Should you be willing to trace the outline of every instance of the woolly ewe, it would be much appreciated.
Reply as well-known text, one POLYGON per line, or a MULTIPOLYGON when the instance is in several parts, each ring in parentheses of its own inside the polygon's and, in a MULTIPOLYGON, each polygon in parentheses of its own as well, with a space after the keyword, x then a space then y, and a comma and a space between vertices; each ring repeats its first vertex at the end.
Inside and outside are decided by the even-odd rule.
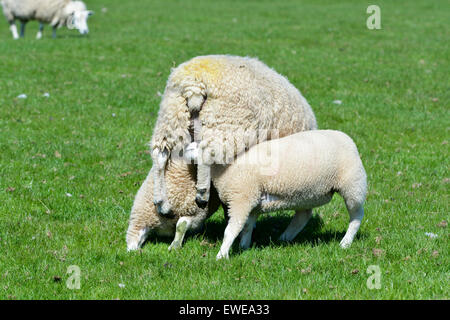
POLYGON ((40 40, 44 27, 44 23, 49 23, 53 28, 53 37, 56 37, 56 29, 66 25, 69 29, 76 28, 82 34, 87 34, 89 31, 87 23, 88 17, 94 12, 87 10, 86 6, 82 1, 60 0, 0 0, 4 14, 10 25, 10 29, 14 39, 18 39, 19 35, 15 23, 15 19, 20 20, 21 24, 20 37, 24 36, 26 23, 31 20, 36 20, 40 22, 39 29, 36 37, 40 40))
POLYGON ((255 58, 222 55, 199 56, 180 65, 171 72, 163 95, 157 120, 151 142, 151 152, 154 168, 154 202, 160 214, 169 214, 172 208, 168 200, 164 175, 168 159, 181 153, 188 144, 194 141, 198 144, 198 156, 196 157, 198 165, 196 202, 201 206, 205 206, 209 198, 210 178, 210 168, 212 164, 229 163, 238 155, 258 142, 284 136, 298 132, 317 128, 315 117, 309 105, 298 90, 285 78, 255 58))

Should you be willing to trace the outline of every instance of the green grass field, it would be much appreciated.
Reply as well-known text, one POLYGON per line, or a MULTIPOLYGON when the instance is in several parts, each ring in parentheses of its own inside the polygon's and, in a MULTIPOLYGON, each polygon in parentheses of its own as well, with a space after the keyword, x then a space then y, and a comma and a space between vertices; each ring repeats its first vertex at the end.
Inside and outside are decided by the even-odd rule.
POLYGON ((187 1, 87 0, 88 7, 96 12, 89 22, 90 34, 84 38, 74 30, 60 29, 57 39, 52 39, 50 27, 45 28, 43 40, 35 40, 38 23, 28 23, 26 37, 14 42, 3 16, 0 25, 0 299, 449 299, 449 235, 447 226, 449 207, 449 72, 450 4, 446 1, 292 1, 187 1), (204 232, 188 237, 182 250, 173 253, 166 250, 172 239, 151 239, 140 252, 126 253, 125 233, 134 196, 151 167, 148 147, 164 87, 171 68, 195 56, 205 54, 228 54, 255 56, 287 77, 304 95, 314 110, 320 127, 341 130, 353 137, 358 147, 368 175, 369 189, 362 226, 351 248, 343 251, 338 245, 348 225, 348 216, 342 199, 337 195, 330 204, 316 209, 312 221, 292 244, 283 244, 276 240, 287 225, 292 211, 260 217, 255 230, 253 248, 242 252, 235 246, 228 261, 214 261, 222 240, 225 223, 221 210, 208 220, 204 232), (381 30, 367 30, 368 4, 378 4, 381 9, 381 30), (80 266, 82 287, 77 291, 66 287, 70 265, 80 266), (367 267, 377 265, 381 272, 381 289, 369 290, 367 267), (17 99, 19 94, 26 94, 28 99, 17 99), (438 235, 431 239, 426 233, 438 235))

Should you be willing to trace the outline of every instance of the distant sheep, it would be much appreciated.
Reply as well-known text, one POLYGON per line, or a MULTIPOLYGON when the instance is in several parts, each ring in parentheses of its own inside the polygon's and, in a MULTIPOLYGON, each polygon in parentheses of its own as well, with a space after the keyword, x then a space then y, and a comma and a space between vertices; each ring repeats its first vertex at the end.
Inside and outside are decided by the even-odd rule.
MULTIPOLYGON (((216 259, 228 258, 230 248, 236 237, 241 233, 240 247, 246 248, 250 247, 252 231, 259 213, 295 209, 296 212, 290 224, 279 239, 290 242, 304 227, 312 215, 312 209, 328 203, 336 192, 343 197, 350 216, 350 223, 347 231, 340 244, 344 249, 350 246, 360 226, 364 213, 363 206, 367 189, 366 174, 357 149, 352 139, 342 132, 329 130, 314 130, 295 134, 279 139, 263 142, 253 147, 230 165, 213 165, 211 175, 212 180, 222 202, 228 206, 229 221, 225 230, 223 242, 216 259)), ((177 230, 176 238, 182 238, 182 234, 177 230)))
POLYGON ((61 0, 0 0, 4 14, 10 25, 10 29, 14 39, 18 39, 19 35, 15 23, 15 19, 20 20, 21 24, 20 37, 24 36, 26 23, 31 20, 35 20, 40 21, 39 30, 36 36, 39 40, 42 36, 43 29, 45 23, 49 23, 53 28, 53 37, 56 37, 56 29, 66 25, 69 29, 76 28, 82 34, 87 34, 89 31, 87 23, 88 17, 94 13, 87 9, 85 4, 81 1, 61 0))
POLYGON ((166 176, 169 199, 174 206, 173 215, 169 217, 158 214, 153 203, 153 168, 150 172, 136 195, 129 220, 129 225, 126 237, 128 251, 139 249, 150 234, 173 237, 177 229, 177 235, 168 249, 176 249, 181 247, 185 233, 189 230, 195 230, 199 228, 207 217, 217 211, 220 203, 216 193, 212 194, 208 207, 203 209, 198 207, 195 201, 196 192, 195 183, 195 177, 196 173, 194 165, 188 165, 181 161, 175 161, 169 160, 167 165, 166 176))
POLYGON ((157 120, 151 142, 151 152, 154 168, 154 201, 160 214, 169 214, 172 208, 168 200, 164 176, 166 164, 169 158, 183 151, 183 148, 193 140, 198 143, 198 165, 196 202, 201 206, 205 206, 209 198, 210 178, 210 165, 220 163, 230 163, 232 159, 258 142, 284 136, 298 132, 317 128, 315 116, 308 103, 297 89, 284 77, 255 58, 222 55, 198 56, 180 65, 171 72, 163 95, 157 120))

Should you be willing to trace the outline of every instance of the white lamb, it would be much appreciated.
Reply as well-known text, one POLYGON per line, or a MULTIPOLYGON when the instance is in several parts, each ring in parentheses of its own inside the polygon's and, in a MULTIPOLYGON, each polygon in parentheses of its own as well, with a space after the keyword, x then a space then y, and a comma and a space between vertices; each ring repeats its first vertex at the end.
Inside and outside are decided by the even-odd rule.
MULTIPOLYGON (((211 174, 212 180, 222 202, 228 206, 229 221, 225 230, 223 242, 216 259, 228 258, 228 252, 235 238, 241 233, 240 247, 246 248, 250 247, 252 231, 259 213, 293 209, 297 212, 279 240, 291 241, 304 227, 312 215, 312 209, 330 202, 335 191, 343 197, 350 216, 350 223, 347 231, 340 244, 343 248, 349 247, 357 232, 364 214, 363 206, 367 190, 366 174, 356 147, 352 139, 342 132, 329 130, 314 130, 299 133, 279 139, 264 142, 253 147, 230 165, 213 165, 211 174)), ((177 229, 177 238, 183 237, 177 229)))
POLYGON ((180 65, 171 72, 163 95, 157 120, 151 142, 152 158, 155 168, 154 187, 154 202, 160 214, 169 214, 172 209, 167 197, 164 173, 168 157, 178 156, 191 141, 198 143, 198 156, 197 193, 196 200, 199 206, 205 206, 209 198, 210 178, 210 165, 229 163, 238 155, 257 143, 302 131, 316 129, 317 125, 313 111, 299 91, 284 77, 255 58, 222 55, 199 56, 180 65))
POLYGON ((26 23, 31 20, 36 20, 40 22, 39 29, 36 38, 41 39, 44 26, 44 23, 49 23, 53 28, 53 37, 56 38, 56 29, 66 25, 69 29, 76 28, 82 34, 87 34, 89 31, 87 23, 88 17, 94 13, 87 9, 85 4, 81 1, 61 0, 0 0, 4 14, 10 25, 10 29, 15 40, 19 38, 15 21, 17 18, 21 23, 20 37, 24 36, 26 23))

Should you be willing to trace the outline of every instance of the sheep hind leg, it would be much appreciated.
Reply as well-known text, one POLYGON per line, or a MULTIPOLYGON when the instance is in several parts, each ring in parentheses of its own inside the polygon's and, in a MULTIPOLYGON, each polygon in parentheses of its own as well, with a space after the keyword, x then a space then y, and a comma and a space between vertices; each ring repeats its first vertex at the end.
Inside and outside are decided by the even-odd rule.
POLYGON ((14 40, 15 38, 15 40, 19 39, 19 35, 17 29, 17 27, 14 20, 13 20, 9 22, 10 24, 10 30, 12 34, 14 40))
POLYGON ((199 142, 198 146, 197 157, 197 181, 196 188, 197 190, 196 201, 200 208, 206 207, 209 200, 210 195, 211 177, 211 165, 219 163, 214 160, 221 159, 221 153, 220 144, 218 145, 214 143, 214 139, 210 137, 211 138, 206 138, 199 142))
POLYGON ((199 144, 196 142, 191 142, 186 148, 184 154, 184 159, 189 162, 197 162, 197 181, 196 188, 197 192, 195 201, 200 208, 205 208, 208 203, 210 195, 211 177, 211 167, 203 162, 205 160, 199 157, 199 144))
POLYGON ((350 222, 344 238, 341 240, 340 245, 343 249, 350 247, 351 244, 356 234, 359 229, 364 213, 363 205, 359 205, 351 208, 347 207, 350 217, 350 222))
POLYGON ((196 201, 197 205, 201 208, 205 208, 209 200, 210 195, 211 175, 211 166, 204 164, 198 164, 197 170, 197 184, 196 189, 197 187, 196 201))
POLYGON ((256 223, 257 218, 257 214, 250 214, 242 232, 241 231, 241 236, 240 247, 243 249, 247 249, 250 247, 251 243, 252 233, 256 223))
POLYGON ((290 223, 279 239, 281 241, 291 241, 296 237, 299 232, 303 230, 307 223, 310 219, 312 215, 312 209, 307 209, 309 210, 302 210, 296 211, 296 212, 290 223))

